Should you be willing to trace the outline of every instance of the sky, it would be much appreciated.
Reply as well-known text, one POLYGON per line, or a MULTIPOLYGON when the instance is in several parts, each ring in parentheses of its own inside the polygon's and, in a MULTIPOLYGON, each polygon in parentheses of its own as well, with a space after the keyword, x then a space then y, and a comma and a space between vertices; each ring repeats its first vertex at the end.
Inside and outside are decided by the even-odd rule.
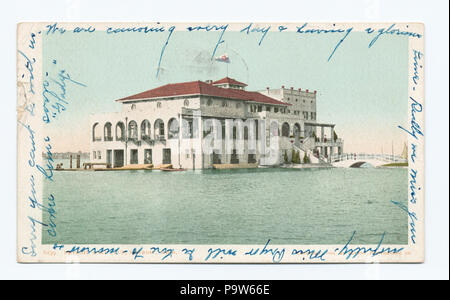
MULTIPOLYGON (((367 47, 373 38, 364 33, 353 32, 340 46, 329 62, 328 58, 341 37, 336 35, 300 35, 293 32, 269 32, 259 46, 261 33, 249 34, 227 31, 223 36, 224 42, 217 47, 216 56, 228 53, 231 62, 228 66, 228 76, 248 84, 247 90, 263 90, 267 87, 278 88, 282 86, 313 90, 317 90, 317 118, 319 122, 334 123, 338 136, 344 139, 344 152, 373 153, 390 153, 393 144, 395 154, 400 154, 407 139, 405 132, 398 129, 398 125, 406 126, 408 118, 408 41, 406 37, 383 37, 371 48, 367 47)), ((156 77, 161 51, 169 33, 129 33, 113 34, 97 31, 93 33, 78 34, 67 32, 62 35, 43 35, 43 73, 56 74, 58 70, 65 69, 71 78, 87 86, 68 86, 66 95, 69 103, 65 111, 47 125, 47 130, 52 139, 54 152, 77 151, 88 152, 91 132, 88 122, 89 114, 94 113, 121 111, 121 105, 114 100, 170 83, 199 80, 216 80, 227 76, 227 64, 213 61, 211 57, 221 32, 188 32, 174 31, 162 56, 160 74, 156 77)))

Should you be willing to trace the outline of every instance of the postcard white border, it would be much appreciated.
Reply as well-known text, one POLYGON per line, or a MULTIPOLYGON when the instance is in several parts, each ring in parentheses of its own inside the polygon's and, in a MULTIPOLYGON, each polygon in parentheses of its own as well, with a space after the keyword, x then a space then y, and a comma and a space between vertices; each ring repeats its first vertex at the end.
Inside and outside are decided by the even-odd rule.
MULTIPOLYGON (((27 171, 27 159, 28 151, 27 134, 22 125, 18 124, 18 162, 17 188, 18 206, 18 229, 17 258, 19 262, 29 263, 38 262, 79 262, 83 263, 96 262, 147 263, 273 263, 273 259, 269 256, 244 256, 243 253, 253 248, 261 247, 265 245, 102 245, 107 248, 119 248, 128 252, 116 256, 87 254, 81 255, 67 255, 62 251, 55 250, 49 245, 40 245, 41 231, 36 231, 37 257, 24 254, 23 248, 27 246, 29 251, 30 233, 29 216, 38 221, 42 216, 37 210, 31 209, 26 205, 29 192, 28 188, 30 175, 27 171), (146 256, 142 259, 136 260, 130 255, 134 248, 139 249, 143 247, 147 249, 158 246, 162 248, 175 248, 175 253, 170 260, 161 261, 161 257, 153 255, 146 256), (210 248, 214 249, 219 247, 225 249, 237 249, 237 256, 226 255, 220 260, 204 260, 210 248), (196 248, 196 254, 193 260, 186 259, 186 256, 181 254, 182 248, 196 248)), ((423 262, 425 237, 424 226, 424 197, 425 193, 424 178, 424 138, 417 141, 417 158, 414 164, 418 170, 417 181, 422 188, 416 194, 416 198, 420 201, 414 208, 418 221, 415 226, 417 239, 414 245, 409 238, 409 245, 399 254, 385 254, 374 257, 367 255, 359 255, 356 259, 346 260, 344 256, 337 256, 329 252, 326 261, 316 260, 303 260, 293 256, 286 256, 280 263, 376 263, 423 262)), ((418 39, 410 38, 409 48, 410 66, 410 93, 420 100, 425 108, 424 89, 424 74, 425 66, 421 71, 421 82, 412 93, 411 78, 414 73, 412 58, 413 48, 425 54, 424 43, 424 38, 418 39)), ((22 45, 28 45, 31 32, 42 31, 44 26, 50 23, 23 23, 18 25, 17 50, 26 51, 22 45)), ((298 245, 277 245, 273 248, 285 249, 288 254, 294 249, 313 249, 320 251, 340 248, 344 245, 310 245, 306 246, 298 245)), ((377 28, 388 27, 393 23, 351 23, 355 31, 361 31, 369 26, 377 28)), ((36 75, 35 86, 36 91, 35 95, 29 95, 34 102, 39 103, 43 100, 36 95, 41 94, 41 79, 36 75)), ((18 120, 24 121, 23 106, 25 99, 18 88, 18 120)), ((415 23, 408 23, 408 30, 424 34, 423 24, 415 23)), ((93 23, 59 23, 68 29, 83 25, 88 25, 93 23)), ((37 133, 41 131, 37 128, 42 128, 42 122, 38 122, 40 118, 34 118, 31 124, 37 133)), ((27 72, 18 53, 18 75, 27 72)), ((230 23, 229 31, 237 30, 244 27, 245 23, 230 23)), ((331 23, 309 23, 316 28, 330 28, 331 23)), ((416 116, 416 120, 424 129, 424 111, 416 116)), ((36 181, 37 199, 41 199, 42 194, 41 190, 42 182, 36 181)), ((35 66, 35 74, 40 74, 41 66, 41 59, 37 58, 35 66)), ((97 30, 106 29, 109 23, 95 23, 97 30)), ((39 56, 40 46, 38 35, 34 54, 39 56)), ((36 138, 38 149, 44 149, 42 138, 36 138)), ((401 248, 405 245, 383 245, 383 247, 401 248)), ((375 249, 378 245, 358 245, 362 247, 375 249)), ((346 23, 336 23, 336 28, 345 28, 346 23)), ((87 247, 100 249, 101 245, 81 245, 87 247)), ((275 26, 293 23, 274 23, 275 26)), ((65 249, 69 249, 74 245, 65 245, 65 249)), ((407 23, 398 23, 400 27, 407 23)), ((134 23, 126 23, 127 27, 134 23)), ((181 23, 173 23, 180 27, 181 23)), ((409 230, 410 234, 412 229, 410 224, 409 230)), ((172 23, 165 23, 168 27, 172 23)), ((115 27, 120 25, 114 22, 115 27)), ((410 170, 412 164, 410 158, 410 170)), ((410 137, 409 143, 413 142, 410 137)), ((290 30, 294 30, 290 25, 290 30)), ((199 23, 204 25, 208 23, 199 23)))

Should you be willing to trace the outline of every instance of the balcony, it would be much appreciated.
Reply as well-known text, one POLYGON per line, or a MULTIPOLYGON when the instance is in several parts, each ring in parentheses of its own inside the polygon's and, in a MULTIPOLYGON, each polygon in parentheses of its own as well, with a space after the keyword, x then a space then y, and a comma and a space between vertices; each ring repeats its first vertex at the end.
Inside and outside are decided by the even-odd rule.
POLYGON ((343 144, 343 140, 339 138, 336 140, 329 139, 325 138, 324 139, 318 138, 316 138, 315 141, 315 146, 320 146, 318 147, 327 146, 342 146, 343 144))
POLYGON ((166 139, 164 135, 155 135, 155 141, 161 142, 165 143, 166 141, 166 139))

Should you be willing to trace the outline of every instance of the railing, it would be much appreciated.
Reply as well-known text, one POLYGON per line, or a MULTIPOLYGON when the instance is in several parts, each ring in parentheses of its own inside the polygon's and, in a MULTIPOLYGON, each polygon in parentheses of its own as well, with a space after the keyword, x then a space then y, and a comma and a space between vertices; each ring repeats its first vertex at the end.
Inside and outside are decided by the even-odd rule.
POLYGON ((343 143, 343 139, 339 138, 335 140, 334 140, 327 138, 322 138, 324 139, 319 138, 315 138, 311 137, 311 139, 315 141, 315 143, 320 144, 320 143, 325 144, 341 144, 343 143))
POLYGON ((300 143, 305 149, 309 149, 309 150, 313 148, 315 142, 313 137, 308 137, 304 139, 303 139, 301 143, 300 143))
POLYGON ((404 162, 408 161, 406 159, 402 157, 397 155, 383 154, 379 154, 353 153, 345 153, 343 154, 336 154, 331 156, 331 161, 333 162, 337 162, 351 160, 377 160, 389 162, 404 162))
POLYGON ((327 163, 327 158, 322 155, 319 153, 315 153, 311 150, 314 148, 314 138, 310 137, 304 138, 301 142, 299 141, 293 144, 294 149, 299 150, 300 150, 306 153, 306 155, 310 155, 311 154, 318 159, 320 163, 327 163))
POLYGON ((158 141, 165 142, 166 140, 164 135, 155 135, 155 140, 158 141))

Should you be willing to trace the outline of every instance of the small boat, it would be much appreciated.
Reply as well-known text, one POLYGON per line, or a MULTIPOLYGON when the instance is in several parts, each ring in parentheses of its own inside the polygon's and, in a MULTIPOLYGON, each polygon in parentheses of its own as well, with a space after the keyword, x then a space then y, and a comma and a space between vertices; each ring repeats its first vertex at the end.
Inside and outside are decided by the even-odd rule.
POLYGON ((181 168, 177 169, 169 168, 160 168, 161 171, 185 171, 186 169, 181 168))

